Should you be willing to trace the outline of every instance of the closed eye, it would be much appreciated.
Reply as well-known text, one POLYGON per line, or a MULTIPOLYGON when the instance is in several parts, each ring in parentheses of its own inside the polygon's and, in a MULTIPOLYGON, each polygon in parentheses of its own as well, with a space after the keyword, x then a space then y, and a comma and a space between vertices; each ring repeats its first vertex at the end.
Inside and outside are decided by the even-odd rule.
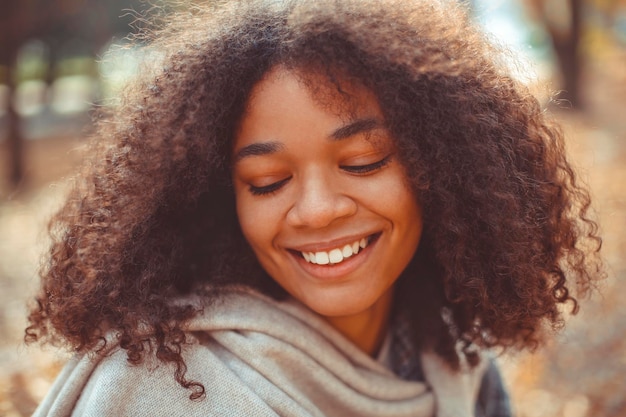
POLYGON ((268 195, 277 191, 291 179, 291 176, 271 184, 264 186, 259 187, 250 184, 249 189, 250 193, 257 196, 268 195))
MULTIPOLYGON (((355 174, 367 174, 380 169, 387 165, 391 160, 392 155, 390 154, 384 158, 371 164, 361 165, 341 165, 340 168, 345 171, 355 174)), ((272 194, 282 188, 291 178, 291 176, 265 186, 255 186, 251 184, 249 186, 249 190, 252 195, 259 196, 272 194)))
POLYGON ((364 174, 372 172, 377 170, 387 165, 391 160, 391 155, 389 155, 384 158, 376 162, 370 164, 362 165, 341 165, 340 168, 348 172, 358 174, 364 174))

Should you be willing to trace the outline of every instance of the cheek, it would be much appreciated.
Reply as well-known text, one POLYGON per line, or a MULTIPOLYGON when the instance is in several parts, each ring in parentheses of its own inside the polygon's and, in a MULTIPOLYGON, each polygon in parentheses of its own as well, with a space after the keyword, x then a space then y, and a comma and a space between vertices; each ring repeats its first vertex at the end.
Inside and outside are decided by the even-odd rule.
POLYGON ((408 184, 401 167, 394 167, 394 169, 389 171, 388 175, 379 181, 370 183, 369 186, 363 193, 372 205, 378 206, 378 210, 391 220, 404 224, 408 222, 415 223, 417 218, 421 225, 421 208, 413 191, 408 184))
POLYGON ((250 244, 259 238, 262 233, 258 233, 260 228, 254 226, 257 224, 263 224, 258 216, 258 212, 254 210, 249 201, 247 201, 246 197, 242 197, 238 191, 236 198, 236 207, 238 220, 243 234, 246 239, 250 244))
POLYGON ((384 192, 377 195, 384 196, 379 203, 381 212, 391 221, 396 229, 395 235, 401 239, 403 244, 402 250, 414 251, 420 241, 423 226, 422 217, 422 210, 413 191, 400 171, 388 181, 384 192))
POLYGON ((418 226, 421 232, 422 222, 422 214, 421 207, 417 201, 417 199, 412 191, 407 187, 403 187, 397 196, 396 203, 393 207, 396 219, 397 218, 399 222, 411 224, 413 226, 418 226))
MULTIPOLYGON (((271 245, 273 239, 276 234, 276 229, 278 222, 277 216, 278 212, 277 208, 272 209, 271 205, 257 199, 252 196, 241 195, 237 192, 236 201, 236 205, 238 220, 243 234, 246 240, 257 254, 271 245)), ((247 190, 242 190, 243 193, 247 193, 247 190)))

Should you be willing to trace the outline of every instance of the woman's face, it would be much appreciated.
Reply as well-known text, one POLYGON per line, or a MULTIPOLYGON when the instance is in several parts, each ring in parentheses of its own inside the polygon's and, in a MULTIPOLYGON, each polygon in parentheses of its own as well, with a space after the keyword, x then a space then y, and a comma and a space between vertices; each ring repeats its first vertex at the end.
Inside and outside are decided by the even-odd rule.
MULTIPOLYGON (((330 317, 352 316, 368 310, 390 293, 394 283, 414 255, 420 239, 422 224, 420 207, 409 187, 375 96, 365 88, 345 84, 340 87, 352 96, 349 102, 330 85, 318 90, 328 94, 313 96, 295 72, 276 66, 254 87, 234 141, 233 174, 238 216, 242 231, 265 271, 291 295, 319 314, 330 317)), ((309 81, 326 82, 320 77, 310 76, 309 81)))

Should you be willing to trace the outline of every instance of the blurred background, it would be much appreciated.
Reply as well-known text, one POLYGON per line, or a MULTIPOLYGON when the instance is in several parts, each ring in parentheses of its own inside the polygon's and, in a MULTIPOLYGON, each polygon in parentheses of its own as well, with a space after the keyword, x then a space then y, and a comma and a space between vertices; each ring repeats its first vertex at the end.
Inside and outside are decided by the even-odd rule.
MULTIPOLYGON (((498 43, 504 44, 521 57, 511 64, 515 74, 528 83, 563 126, 567 134, 569 154, 593 192, 596 215, 602 226, 609 277, 591 299, 583 301, 581 313, 568 319, 567 327, 544 348, 532 354, 510 354, 501 358, 506 382, 512 394, 515 413, 521 417, 626 417, 626 303, 620 297, 626 293, 626 62, 626 0, 474 0, 470 2, 475 17, 498 43), (560 105, 549 104, 549 97, 556 92, 560 105)), ((153 6, 133 0, 1 0, 0 5, 0 417, 30 416, 67 358, 63 352, 22 344, 26 308, 38 286, 37 268, 46 245, 46 220, 62 200, 70 176, 84 154, 85 139, 90 133, 93 108, 112 104, 124 81, 134 74, 141 56, 141 44, 128 42, 125 37, 138 25, 137 16, 150 15, 153 6)), ((184 7, 179 0, 175 6, 164 0, 152 0, 149 4, 184 7)))

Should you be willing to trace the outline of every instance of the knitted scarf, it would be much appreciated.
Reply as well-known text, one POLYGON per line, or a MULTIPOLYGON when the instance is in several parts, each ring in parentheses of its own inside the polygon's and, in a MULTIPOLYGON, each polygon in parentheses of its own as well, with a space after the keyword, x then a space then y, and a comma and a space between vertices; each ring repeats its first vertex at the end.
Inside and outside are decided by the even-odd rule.
MULTIPOLYGON (((246 288, 232 288, 188 323, 186 327, 191 343, 184 347, 183 354, 187 367, 186 379, 201 382, 206 390, 206 398, 193 401, 189 399, 190 392, 175 381, 173 365, 160 362, 150 354, 140 366, 128 364, 125 351, 111 341, 105 351, 94 354, 76 356, 65 366, 48 394, 35 413, 33 417, 98 416, 239 416, 275 416, 468 417, 473 415, 474 404, 483 372, 482 366, 455 374, 436 354, 424 353, 421 358, 427 383, 404 381, 360 350, 325 321, 307 308, 293 300, 280 302, 246 288)), ((186 299, 186 303, 198 304, 198 300, 186 299)))

